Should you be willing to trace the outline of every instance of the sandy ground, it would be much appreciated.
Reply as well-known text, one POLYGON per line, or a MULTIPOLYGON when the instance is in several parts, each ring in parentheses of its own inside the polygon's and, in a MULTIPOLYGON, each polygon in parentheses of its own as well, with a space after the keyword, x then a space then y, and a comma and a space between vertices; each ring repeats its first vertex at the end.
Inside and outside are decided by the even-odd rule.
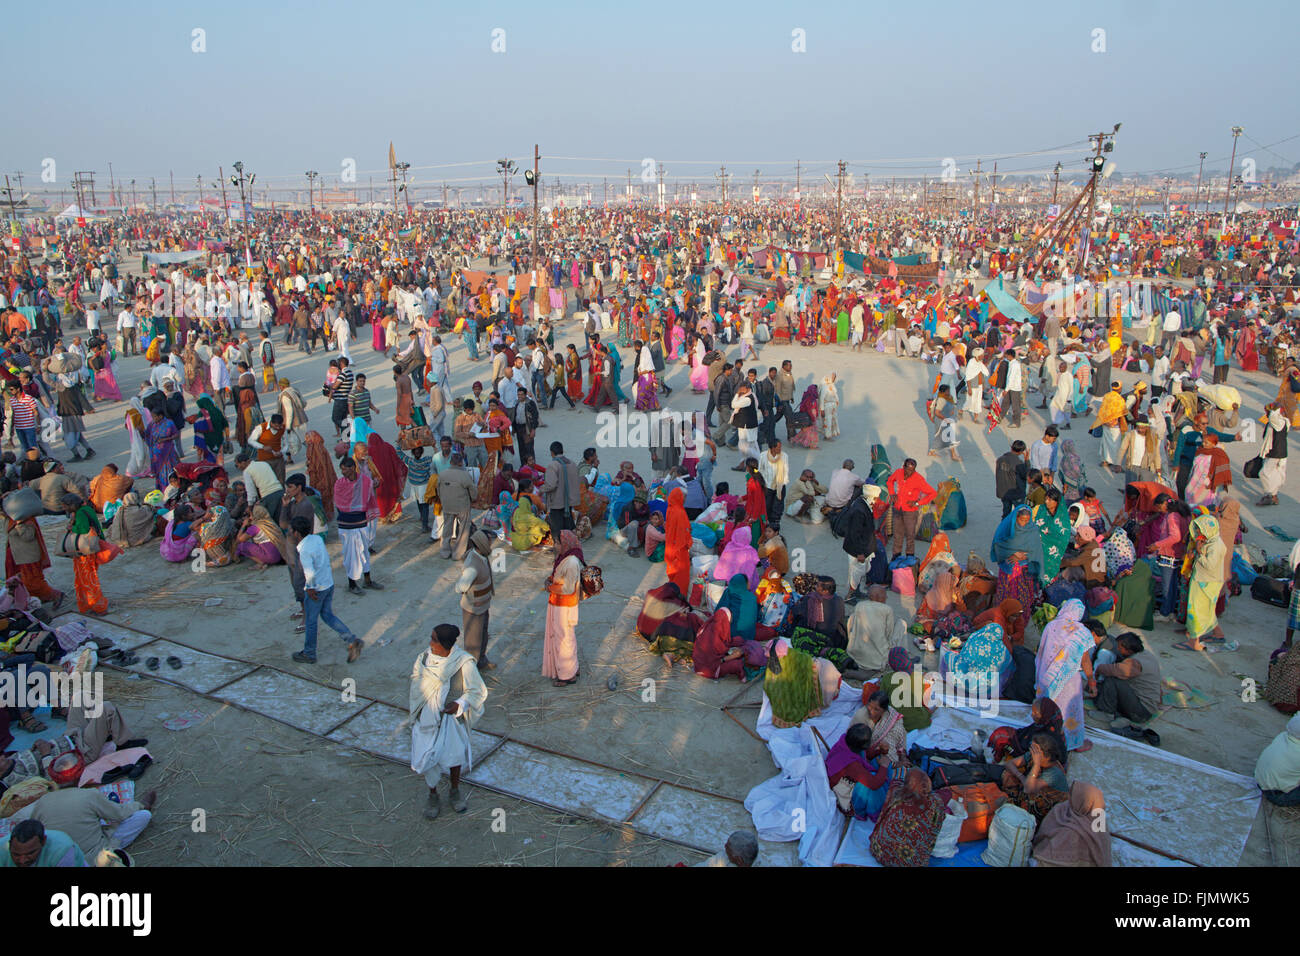
MULTIPOLYGON (((124 705, 135 731, 149 737, 158 765, 141 783, 161 786, 158 820, 135 845, 146 865, 301 864, 493 864, 658 865, 700 857, 680 847, 470 787, 470 813, 427 823, 420 816, 424 784, 407 768, 157 682, 113 675, 108 694, 124 705), (212 717, 199 727, 169 732, 150 715, 194 708, 212 717), (491 832, 489 810, 503 806, 512 820, 505 834, 491 832), (194 834, 189 821, 196 806, 208 811, 208 833, 194 834)), ((492 607, 490 697, 480 728, 613 766, 737 797, 775 772, 766 748, 718 708, 740 688, 733 682, 715 684, 648 655, 631 630, 642 593, 665 581, 663 566, 628 557, 603 540, 603 527, 586 545, 586 559, 603 567, 607 590, 581 607, 579 684, 558 690, 540 675, 545 602, 540 592, 551 558, 510 554, 492 607), (644 701, 646 680, 654 681, 654 701, 644 701)), ((200 573, 162 562, 153 545, 135 549, 102 570, 111 619, 218 654, 266 664, 331 684, 355 677, 358 693, 405 708, 409 669, 436 623, 461 620, 452 585, 460 565, 438 558, 410 506, 402 522, 379 531, 373 574, 388 590, 336 598, 335 611, 368 645, 359 662, 348 667, 341 642, 322 626, 318 665, 296 665, 288 656, 301 645, 288 616, 295 606, 284 568, 259 573, 247 564, 200 573), (221 606, 203 607, 209 597, 222 597, 221 606)), ((922 399, 935 372, 919 362, 835 347, 764 347, 759 368, 792 358, 800 390, 832 370, 839 374, 841 437, 813 452, 787 444, 792 474, 811 466, 822 481, 848 456, 865 472, 871 443, 884 443, 895 466, 915 456, 932 485, 952 474, 962 482, 969 510, 969 526, 950 535, 957 556, 986 552, 1001 511, 993 493, 992 462, 1016 436, 1032 443, 1045 423, 1036 409, 1017 433, 961 424, 961 464, 927 457, 922 399)), ((1284 726, 1284 717, 1265 703, 1242 701, 1243 680, 1254 678, 1262 692, 1268 654, 1284 636, 1285 612, 1242 596, 1230 602, 1223 628, 1241 650, 1209 656, 1172 650, 1177 637, 1168 625, 1148 634, 1168 676, 1202 689, 1214 702, 1204 710, 1170 710, 1155 723, 1168 750, 1249 776, 1261 748, 1284 726)), ((1240 479, 1240 467, 1255 448, 1229 445, 1249 540, 1272 553, 1290 548, 1261 529, 1261 521, 1300 533, 1294 473, 1277 508, 1257 510, 1258 484, 1240 479)), ((1222 865, 1300 863, 1300 812, 1262 811, 1242 858, 1221 860, 1222 865)), ((312 424, 333 444, 328 411, 319 389, 330 353, 301 354, 282 347, 280 369, 307 397, 312 424)), ((787 543, 806 550, 807 566, 845 580, 844 553, 827 528, 785 522, 787 543)), ((571 412, 562 402, 536 436, 540 456, 558 438, 574 458, 595 439, 596 415, 571 412)), ((100 454, 85 473, 127 458, 121 404, 104 404, 87 419, 88 439, 100 454)), ((394 403, 390 364, 370 348, 368 327, 353 348, 381 410, 374 422, 391 439, 394 403)), ((1101 468, 1085 421, 1072 429, 1095 485, 1112 511, 1120 504, 1120 479, 1101 468)), ((489 362, 469 363, 458 337, 450 337, 453 391, 465 395, 472 380, 490 375, 489 362)), ((1276 390, 1275 378, 1233 372, 1230 383, 1242 390, 1248 412, 1257 413, 1276 390)), ((702 409, 705 397, 691 395, 684 365, 670 366, 673 409, 702 409)), ((611 470, 625 457, 650 474, 648 450, 601 448, 602 467, 611 470)), ((123 394, 133 393, 148 371, 142 357, 118 363, 123 394)), ((71 563, 57 558, 49 578, 71 592, 71 563)), ((729 479, 737 453, 723 450, 714 481, 729 479)), ((564 322, 556 345, 583 340, 579 325, 564 322)), ((754 710, 739 713, 752 726, 754 710)))

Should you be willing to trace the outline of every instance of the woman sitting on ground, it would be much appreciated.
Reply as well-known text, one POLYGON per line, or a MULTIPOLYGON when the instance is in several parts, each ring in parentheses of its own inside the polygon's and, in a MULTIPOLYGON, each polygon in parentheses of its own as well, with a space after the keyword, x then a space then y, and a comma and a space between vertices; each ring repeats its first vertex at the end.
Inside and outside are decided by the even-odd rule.
POLYGON ((891 705, 889 695, 879 689, 869 697, 865 705, 857 710, 852 719, 852 724, 863 723, 869 726, 872 732, 870 742, 863 754, 869 759, 881 761, 885 766, 907 766, 907 734, 902 713, 891 705))
POLYGON ((1024 771, 1014 762, 1007 762, 1000 787, 1008 794, 1010 802, 1029 812, 1041 823, 1054 806, 1068 799, 1069 786, 1063 764, 1065 753, 1052 735, 1043 732, 1033 737, 1025 762, 1028 766, 1024 771))
POLYGON ((269 566, 282 563, 283 557, 284 535, 278 524, 272 521, 269 514, 261 504, 253 505, 249 516, 236 537, 236 562, 246 557, 253 561, 259 570, 266 570, 269 566))
POLYGON ((1110 832, 1108 827, 1098 825, 1099 819, 1104 821, 1105 801, 1101 790, 1092 784, 1076 781, 1070 786, 1068 800, 1058 803, 1044 817, 1033 839, 1033 858, 1037 866, 1062 867, 1108 867, 1112 865, 1110 832))
MULTIPOLYGON (((1019 729, 1006 726, 995 729, 988 739, 988 745, 993 751, 994 761, 1003 762, 1008 759, 1020 761, 1018 767, 1024 769, 1023 757, 1028 751, 1033 738, 1040 733, 1045 733, 1054 738, 1060 750, 1065 754, 1065 743, 1063 717, 1060 709, 1049 697, 1038 697, 1031 706, 1031 724, 1019 729)), ((1062 762, 1063 767, 1068 761, 1068 752, 1062 762)))

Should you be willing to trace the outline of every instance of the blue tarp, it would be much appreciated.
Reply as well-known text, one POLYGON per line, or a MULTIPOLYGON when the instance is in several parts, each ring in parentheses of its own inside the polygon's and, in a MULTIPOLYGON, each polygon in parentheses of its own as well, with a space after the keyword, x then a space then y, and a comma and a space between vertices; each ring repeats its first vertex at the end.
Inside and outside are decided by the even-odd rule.
POLYGON ((988 284, 983 291, 1000 313, 1019 323, 1036 321, 1034 317, 1025 307, 1003 288, 1000 280, 988 284))

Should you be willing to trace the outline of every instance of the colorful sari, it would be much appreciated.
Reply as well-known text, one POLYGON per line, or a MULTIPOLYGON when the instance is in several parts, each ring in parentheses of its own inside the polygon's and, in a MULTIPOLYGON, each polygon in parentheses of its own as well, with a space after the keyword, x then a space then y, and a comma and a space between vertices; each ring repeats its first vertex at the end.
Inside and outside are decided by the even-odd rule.
POLYGON ((305 440, 307 463, 307 475, 310 485, 320 496, 324 511, 324 520, 328 522, 334 518, 333 492, 337 478, 332 459, 326 449, 323 438, 318 431, 313 430, 306 433, 305 440))
POLYGON ((378 471, 380 479, 376 484, 376 492, 381 518, 384 523, 392 523, 400 519, 402 512, 401 504, 406 480, 407 468, 398 457, 395 449, 377 434, 372 432, 367 441, 368 457, 378 471))
POLYGON ((179 433, 174 423, 165 417, 158 421, 150 422, 145 429, 145 440, 149 447, 151 471, 154 476, 159 489, 165 488, 180 459, 175 445, 179 437, 179 433))
POLYGON ((1068 751, 1082 746, 1085 736, 1081 659, 1094 645, 1092 634, 1081 622, 1085 613, 1083 602, 1072 598, 1062 605, 1055 619, 1043 629, 1037 656, 1035 696, 1050 698, 1062 712, 1064 733, 1068 751))
POLYGON ((990 559, 998 565, 998 579, 993 602, 999 605, 1008 600, 1015 600, 1023 607, 1033 607, 1036 594, 1035 572, 1041 560, 1042 536, 1032 519, 1033 513, 1027 505, 1020 504, 999 524, 995 532, 990 551, 990 559), (1018 524, 1018 514, 1028 513, 1031 520, 1023 527, 1018 524), (1022 560, 1016 560, 1013 555, 1022 551, 1028 556, 1022 560))
POLYGON ((1043 557, 1041 579, 1045 585, 1054 580, 1060 571, 1060 566, 1071 540, 1071 529, 1068 517, 1068 510, 1062 502, 1058 502, 1055 514, 1050 512, 1046 504, 1037 506, 1033 511, 1034 521, 1039 530, 1043 557))
POLYGON ((206 564, 211 567, 222 567, 230 564, 233 558, 233 551, 231 545, 235 531, 234 524, 227 509, 223 506, 216 506, 210 509, 197 530, 199 535, 199 544, 205 555, 206 564))

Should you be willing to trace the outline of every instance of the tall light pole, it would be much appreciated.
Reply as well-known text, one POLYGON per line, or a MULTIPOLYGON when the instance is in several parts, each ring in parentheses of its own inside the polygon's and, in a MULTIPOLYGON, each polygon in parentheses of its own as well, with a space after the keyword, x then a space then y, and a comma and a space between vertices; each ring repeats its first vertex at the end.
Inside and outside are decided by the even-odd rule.
POLYGON ((1233 126, 1231 130, 1233 137, 1233 145, 1226 185, 1221 228, 1226 230, 1228 209, 1233 180, 1235 165, 1235 154, 1238 137, 1243 133, 1243 127, 1233 126))
POLYGON ((320 176, 319 171, 309 170, 304 173, 309 183, 309 214, 314 213, 313 195, 314 193, 314 180, 320 176))
POLYGON ((497 161, 497 170, 502 175, 503 183, 503 210, 508 206, 508 199, 509 177, 516 172, 518 168, 513 160, 506 158, 502 158, 497 161))
POLYGON ((1198 209, 1201 197, 1201 188, 1204 162, 1207 156, 1207 152, 1201 151, 1199 155, 1198 179, 1197 183, 1196 200, 1193 210, 1194 215, 1198 209))
POLYGON ((1062 163, 1056 162, 1054 169, 1053 189, 1052 200, 1052 205, 1056 205, 1059 185, 1059 180, 1062 167, 1062 163))
MULTIPOLYGON (((539 144, 535 144, 534 157, 534 167, 530 170, 525 170, 525 180, 533 189, 533 209, 530 259, 533 272, 533 282, 535 282, 538 268, 538 230, 539 198, 538 194, 540 153, 539 144)), ((535 295, 535 285, 529 289, 535 295)))
POLYGON ((230 178, 232 185, 239 189, 241 205, 241 218, 246 246, 246 266, 251 269, 252 264, 251 253, 251 241, 249 237, 248 223, 251 216, 251 209, 246 197, 246 191, 250 194, 255 178, 255 174, 245 176, 244 164, 240 161, 236 161, 233 165, 234 172, 230 178))
MULTIPOLYGON (((398 189, 404 196, 406 203, 409 217, 411 207, 410 194, 407 184, 407 173, 411 165, 409 162, 400 162, 396 164, 396 172, 400 173, 402 180, 402 184, 398 189)), ((394 213, 396 217, 396 202, 395 204, 394 213)))

